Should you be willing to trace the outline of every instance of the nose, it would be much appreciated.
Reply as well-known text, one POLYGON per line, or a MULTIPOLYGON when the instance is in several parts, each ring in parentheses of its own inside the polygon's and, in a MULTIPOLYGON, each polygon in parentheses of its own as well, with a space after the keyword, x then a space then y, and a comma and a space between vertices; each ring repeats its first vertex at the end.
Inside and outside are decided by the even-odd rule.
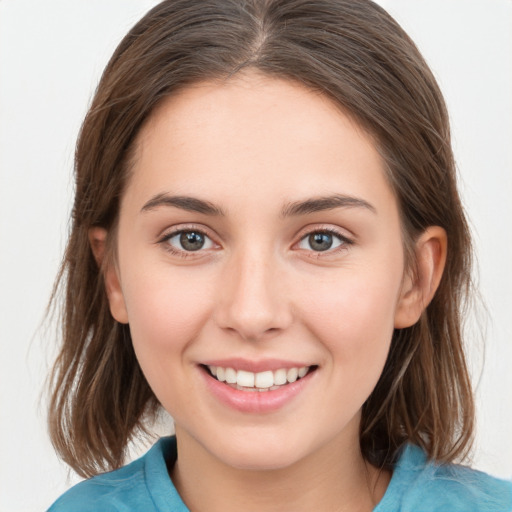
POLYGON ((237 333, 243 339, 249 341, 256 341, 273 336, 287 328, 292 321, 292 312, 287 296, 287 290, 279 268, 270 255, 258 251, 254 251, 232 259, 226 266, 216 308, 216 322, 222 329, 237 333))

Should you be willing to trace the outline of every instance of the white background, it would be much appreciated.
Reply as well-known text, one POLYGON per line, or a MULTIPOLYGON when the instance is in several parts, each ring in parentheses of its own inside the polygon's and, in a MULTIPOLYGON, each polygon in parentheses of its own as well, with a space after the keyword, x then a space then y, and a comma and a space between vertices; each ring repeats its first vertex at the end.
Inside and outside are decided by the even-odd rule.
MULTIPOLYGON (((155 1, 147 0, 0 0, 0 512, 42 511, 70 485, 64 465, 58 461, 47 439, 42 385, 54 352, 55 333, 39 328, 65 243, 72 192, 71 172, 76 135, 102 69, 121 37, 155 1)), ((446 96, 453 123, 455 149, 462 180, 463 195, 474 233, 479 262, 481 292, 488 309, 485 340, 485 362, 483 374, 476 370, 479 427, 474 462, 475 467, 508 478, 512 477, 512 298, 512 0, 381 0, 417 43, 433 69, 446 96)), ((468 337, 474 369, 482 359, 482 348, 474 334, 468 337)))

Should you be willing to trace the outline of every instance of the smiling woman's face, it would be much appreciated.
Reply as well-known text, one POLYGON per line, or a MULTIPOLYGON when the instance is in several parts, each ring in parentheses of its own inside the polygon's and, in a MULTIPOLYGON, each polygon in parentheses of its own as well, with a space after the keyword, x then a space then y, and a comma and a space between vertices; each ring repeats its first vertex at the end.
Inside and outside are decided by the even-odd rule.
POLYGON ((220 84, 209 82, 192 86, 166 100, 140 132, 134 168, 122 200, 118 233, 117 269, 106 273, 112 314, 120 322, 129 322, 137 358, 155 395, 175 420, 178 439, 231 466, 262 469, 288 466, 327 447, 357 447, 360 409, 378 381, 386 359, 394 327, 404 325, 404 258, 397 202, 385 178, 383 163, 369 136, 325 98, 291 82, 268 78, 250 73, 220 84))

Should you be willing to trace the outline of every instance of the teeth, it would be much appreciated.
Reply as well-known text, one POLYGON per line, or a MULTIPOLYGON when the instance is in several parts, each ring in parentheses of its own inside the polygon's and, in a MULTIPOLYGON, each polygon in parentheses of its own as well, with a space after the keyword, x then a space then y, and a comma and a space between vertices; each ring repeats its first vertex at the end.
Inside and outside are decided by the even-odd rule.
POLYGON ((237 377, 236 381, 238 386, 247 387, 254 387, 255 381, 255 375, 254 373, 241 370, 240 369, 237 373, 237 377))
POLYGON ((243 370, 236 370, 232 368, 226 368, 214 366, 208 366, 211 374, 221 382, 225 382, 232 385, 238 389, 246 391, 259 391, 264 392, 270 390, 274 390, 288 383, 292 383, 306 375, 311 367, 306 366, 286 369, 284 368, 273 371, 266 371, 255 373, 243 370))
POLYGON ((287 370, 285 369, 279 369, 274 372, 274 385, 283 385, 287 383, 287 370))
POLYGON ((269 388, 274 385, 274 376, 272 371, 266 371, 255 374, 255 386, 258 388, 269 388))
POLYGON ((253 387, 244 387, 237 384, 236 387, 236 389, 243 391, 256 392, 258 392, 258 389, 253 387))
MULTIPOLYGON (((226 368, 225 371, 225 381, 230 384, 234 384, 237 383, 237 373, 234 369, 230 368, 226 368)), ((217 373, 218 371, 219 367, 218 369, 217 367, 217 373)))
POLYGON ((287 372, 287 381, 291 383, 295 382, 297 380, 298 376, 298 372, 297 368, 290 368, 287 372))
POLYGON ((219 368, 216 368, 216 373, 215 371, 214 375, 216 374, 218 380, 222 382, 224 382, 226 379, 225 373, 225 369, 221 367, 217 367, 219 368))

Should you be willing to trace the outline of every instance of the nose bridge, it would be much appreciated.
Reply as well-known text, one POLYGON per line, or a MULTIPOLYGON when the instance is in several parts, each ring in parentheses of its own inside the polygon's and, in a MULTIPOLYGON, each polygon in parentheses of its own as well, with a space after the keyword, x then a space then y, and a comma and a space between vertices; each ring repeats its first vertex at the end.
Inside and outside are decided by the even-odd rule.
POLYGON ((218 304, 218 320, 221 327, 237 332, 243 338, 249 340, 257 340, 272 332, 284 329, 291 322, 291 313, 286 296, 286 292, 279 277, 280 271, 275 257, 270 249, 260 249, 254 246, 249 246, 232 255, 231 261, 227 262, 218 304))

